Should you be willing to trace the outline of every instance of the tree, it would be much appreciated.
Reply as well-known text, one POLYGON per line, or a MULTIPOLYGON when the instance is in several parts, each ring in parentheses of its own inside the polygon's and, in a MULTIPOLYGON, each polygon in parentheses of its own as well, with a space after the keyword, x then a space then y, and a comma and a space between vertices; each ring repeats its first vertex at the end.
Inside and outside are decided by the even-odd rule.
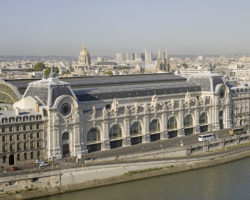
POLYGON ((34 71, 43 71, 45 68, 45 64, 41 62, 37 62, 39 63, 36 63, 34 67, 34 71))
POLYGON ((184 63, 181 65, 185 68, 183 69, 187 69, 188 68, 188 64, 184 63))
POLYGON ((107 71, 102 74, 106 75, 110 75, 109 76, 113 75, 112 71, 107 71))
MULTIPOLYGON (((48 77, 51 71, 51 69, 52 68, 48 67, 44 70, 44 73, 45 77, 48 77)), ((56 67, 55 66, 54 71, 58 76, 59 72, 59 71, 58 67, 56 67)))

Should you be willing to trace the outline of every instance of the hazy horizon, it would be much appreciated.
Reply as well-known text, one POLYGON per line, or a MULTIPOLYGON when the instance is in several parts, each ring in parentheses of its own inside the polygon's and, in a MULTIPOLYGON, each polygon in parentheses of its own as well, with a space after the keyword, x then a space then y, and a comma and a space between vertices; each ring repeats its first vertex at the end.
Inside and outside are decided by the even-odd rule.
POLYGON ((250 42, 249 38, 250 32, 249 22, 250 16, 249 10, 250 6, 250 2, 246 0, 227 0, 215 1, 181 0, 174 1, 160 0, 129 0, 125 1, 119 0, 108 0, 104 1, 98 0, 87 1, 48 0, 7 0, 0 0, 1 4, 0 13, 0 22, 1 26, 0 39, 0 55, 27 56, 70 56, 77 57, 84 41, 91 56, 113 56, 118 52, 143 52, 145 48, 152 51, 156 54, 159 47, 163 50, 167 48, 170 55, 211 55, 234 54, 250 54, 250 42))

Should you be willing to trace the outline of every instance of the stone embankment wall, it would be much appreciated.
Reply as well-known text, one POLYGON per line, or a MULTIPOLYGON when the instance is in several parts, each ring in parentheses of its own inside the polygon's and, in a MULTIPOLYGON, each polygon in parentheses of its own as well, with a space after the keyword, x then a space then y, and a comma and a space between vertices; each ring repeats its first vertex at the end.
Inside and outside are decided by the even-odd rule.
MULTIPOLYGON (((150 155, 150 153, 141 157, 135 157, 139 159, 136 161, 134 156, 134 162, 125 162, 117 164, 102 164, 78 168, 53 171, 53 172, 34 173, 26 175, 18 175, 14 176, 0 177, 0 187, 2 191, 2 195, 0 195, 0 200, 17 199, 33 199, 37 197, 57 194, 72 191, 89 188, 129 181, 156 176, 173 173, 216 165, 250 156, 250 146, 246 146, 244 149, 229 151, 223 151, 209 154, 205 154, 206 156, 191 157, 189 156, 181 158, 170 159, 166 159, 166 157, 174 154, 172 149, 172 153, 168 154, 168 151, 160 150, 157 155, 150 155), (153 161, 151 158, 157 159, 153 161)), ((196 145, 181 148, 175 155, 189 155, 227 147, 236 144, 246 143, 249 142, 249 134, 219 140, 208 143, 203 143, 196 145)))

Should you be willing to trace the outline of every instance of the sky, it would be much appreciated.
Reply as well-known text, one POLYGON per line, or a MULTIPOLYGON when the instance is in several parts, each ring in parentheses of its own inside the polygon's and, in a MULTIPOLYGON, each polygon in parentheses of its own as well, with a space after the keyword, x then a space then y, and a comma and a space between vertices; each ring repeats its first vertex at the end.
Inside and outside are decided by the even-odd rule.
POLYGON ((0 55, 25 55, 44 56, 48 55, 63 56, 78 56, 84 42, 91 56, 113 56, 118 52, 143 52, 145 48, 153 51, 156 55, 158 48, 164 49, 167 48, 170 55, 204 55, 227 54, 250 54, 250 0, 244 0, 128 0, 0 0, 0 55))

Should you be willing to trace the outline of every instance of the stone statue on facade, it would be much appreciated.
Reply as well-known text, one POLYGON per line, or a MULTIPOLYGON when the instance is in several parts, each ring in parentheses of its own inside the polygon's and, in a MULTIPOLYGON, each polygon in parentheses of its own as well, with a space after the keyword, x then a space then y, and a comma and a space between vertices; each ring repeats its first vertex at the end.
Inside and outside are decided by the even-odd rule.
POLYGON ((152 107, 155 111, 157 109, 158 103, 158 99, 155 94, 154 96, 153 94, 151 101, 151 109, 152 107))
POLYGON ((105 107, 104 107, 102 111, 103 117, 104 118, 108 117, 107 116, 107 111, 105 107))
POLYGON ((125 105, 124 110, 124 114, 127 115, 129 114, 129 109, 127 105, 125 105))

